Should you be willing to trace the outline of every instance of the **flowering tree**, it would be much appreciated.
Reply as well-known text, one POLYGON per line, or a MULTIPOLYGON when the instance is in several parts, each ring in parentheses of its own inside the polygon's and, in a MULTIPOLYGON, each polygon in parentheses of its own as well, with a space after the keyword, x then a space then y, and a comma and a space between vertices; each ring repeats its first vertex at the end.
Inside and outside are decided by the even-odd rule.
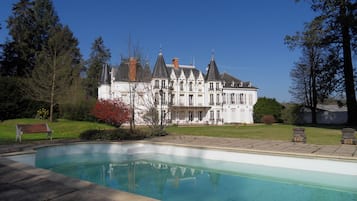
POLYGON ((128 107, 121 101, 117 99, 115 100, 98 100, 93 108, 91 113, 98 119, 110 125, 112 125, 116 127, 120 127, 122 123, 129 121, 130 117, 130 111, 128 107))

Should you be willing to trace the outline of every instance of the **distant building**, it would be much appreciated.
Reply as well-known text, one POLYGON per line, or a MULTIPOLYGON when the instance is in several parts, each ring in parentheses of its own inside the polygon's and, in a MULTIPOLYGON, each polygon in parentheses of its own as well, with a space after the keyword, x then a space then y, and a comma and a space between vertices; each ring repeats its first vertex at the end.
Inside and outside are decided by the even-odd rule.
POLYGON ((235 123, 253 123, 253 107, 257 100, 257 88, 253 86, 250 82, 244 82, 226 73, 220 74, 214 58, 212 57, 208 66, 207 74, 204 74, 193 65, 180 65, 177 58, 172 59, 172 64, 166 64, 162 53, 160 52, 157 59, 152 73, 148 64, 143 65, 134 58, 127 60, 123 60, 118 68, 111 68, 104 66, 102 72, 101 83, 98 89, 98 99, 120 99, 127 104, 135 108, 135 118, 136 124, 144 124, 143 117, 151 107, 155 107, 159 113, 159 118, 169 124, 212 124, 235 123))
MULTIPOLYGON (((346 124, 347 122, 347 107, 345 106, 339 107, 341 106, 335 105, 326 105, 318 104, 317 106, 316 115, 316 119, 318 124, 346 124)), ((303 108, 303 123, 311 123, 311 109, 307 108, 303 108)))

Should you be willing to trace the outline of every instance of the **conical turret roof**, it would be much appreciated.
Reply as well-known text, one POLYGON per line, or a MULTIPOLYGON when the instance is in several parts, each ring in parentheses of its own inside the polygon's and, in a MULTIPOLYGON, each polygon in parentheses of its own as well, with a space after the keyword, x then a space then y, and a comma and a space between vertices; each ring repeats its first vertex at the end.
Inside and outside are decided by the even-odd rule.
POLYGON ((153 71, 152 78, 169 78, 169 72, 168 74, 166 64, 163 57, 162 52, 160 52, 157 58, 153 71))
POLYGON ((208 81, 218 81, 222 80, 220 78, 220 74, 217 67, 214 57, 212 56, 210 63, 208 66, 208 70, 205 80, 208 81))

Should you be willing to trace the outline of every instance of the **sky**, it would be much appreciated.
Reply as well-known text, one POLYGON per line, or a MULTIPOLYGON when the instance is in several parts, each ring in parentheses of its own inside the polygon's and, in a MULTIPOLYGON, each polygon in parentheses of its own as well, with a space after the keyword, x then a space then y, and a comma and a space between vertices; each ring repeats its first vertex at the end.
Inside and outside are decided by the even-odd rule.
MULTIPOLYGON (((79 42, 79 47, 84 59, 88 59, 93 41, 100 36, 103 38, 105 46, 111 50, 111 64, 118 65, 122 56, 128 56, 128 47, 129 41, 135 46, 139 46, 143 54, 149 61, 152 69, 161 48, 166 63, 171 63, 172 58, 177 57, 182 65, 193 64, 204 73, 212 55, 214 55, 220 73, 226 72, 243 81, 251 81, 258 89, 258 96, 274 98, 281 102, 287 102, 292 100, 288 90, 291 85, 290 71, 301 54, 299 50, 290 51, 284 43, 284 37, 302 30, 305 23, 313 20, 314 14, 306 2, 297 3, 293 0, 258 0, 252 1, 234 0, 121 0, 53 0, 53 4, 62 24, 68 25, 79 42)), ((11 14, 12 5, 19 0, 0 0, 0 7, 0 44, 10 37, 6 28, 6 20, 11 14)))

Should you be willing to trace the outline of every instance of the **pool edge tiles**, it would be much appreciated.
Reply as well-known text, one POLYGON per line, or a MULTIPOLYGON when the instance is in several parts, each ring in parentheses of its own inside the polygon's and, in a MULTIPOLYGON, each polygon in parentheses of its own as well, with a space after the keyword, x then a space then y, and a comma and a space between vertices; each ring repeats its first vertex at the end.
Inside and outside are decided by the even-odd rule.
POLYGON ((302 170, 324 172, 357 176, 357 161, 331 160, 328 158, 308 158, 297 156, 272 155, 256 153, 246 153, 214 149, 204 149, 196 147, 191 147, 175 145, 162 145, 154 143, 141 143, 91 143, 87 144, 83 143, 77 144, 69 144, 61 146, 51 146, 37 149, 37 153, 38 157, 54 156, 66 153, 70 154, 91 153, 120 153, 133 155, 137 154, 154 153, 191 157, 223 161, 229 161, 239 163, 243 163, 276 167, 298 169, 302 170))

